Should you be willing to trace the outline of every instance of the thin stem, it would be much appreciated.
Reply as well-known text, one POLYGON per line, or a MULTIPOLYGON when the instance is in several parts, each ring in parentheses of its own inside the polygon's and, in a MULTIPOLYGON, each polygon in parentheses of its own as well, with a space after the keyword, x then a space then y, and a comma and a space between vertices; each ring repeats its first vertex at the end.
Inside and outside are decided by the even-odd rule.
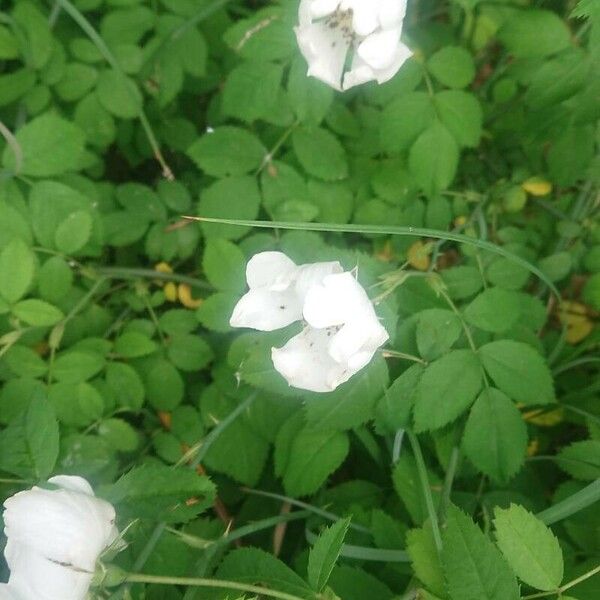
POLYGON ((428 478, 427 470, 419 442, 417 437, 412 431, 407 430, 407 435, 411 444, 415 458, 419 475, 421 485, 425 498, 426 505, 431 524, 434 540, 438 554, 442 549, 442 542, 437 513, 435 509, 431 488, 428 478))
POLYGON ((554 595, 562 595, 566 591, 599 573, 600 573, 600 564, 598 566, 575 579, 562 586, 556 590, 541 592, 529 595, 523 597, 522 600, 530 600, 549 596, 554 595))
POLYGON ((460 455, 460 451, 458 447, 454 446, 451 453, 447 470, 441 499, 438 512, 439 519, 441 523, 445 522, 446 513, 449 505, 453 484, 459 461, 460 455))
POLYGON ((218 588, 236 590, 265 596, 282 600, 306 600, 297 596, 258 586, 244 584, 236 582, 203 578, 189 578, 162 576, 158 576, 142 574, 129 574, 125 581, 128 583, 147 583, 167 585, 174 585, 218 588))
POLYGON ((396 350, 384 349, 383 352, 383 356, 386 358, 393 358, 404 359, 425 365, 429 364, 425 360, 416 356, 410 354, 394 351, 396 350))
POLYGON ((94 269, 95 273, 114 279, 130 279, 143 278, 177 282, 187 284, 194 288, 206 290, 213 290, 212 286, 208 283, 202 280, 195 278, 175 273, 167 273, 156 271, 151 269, 116 267, 99 267, 94 269))

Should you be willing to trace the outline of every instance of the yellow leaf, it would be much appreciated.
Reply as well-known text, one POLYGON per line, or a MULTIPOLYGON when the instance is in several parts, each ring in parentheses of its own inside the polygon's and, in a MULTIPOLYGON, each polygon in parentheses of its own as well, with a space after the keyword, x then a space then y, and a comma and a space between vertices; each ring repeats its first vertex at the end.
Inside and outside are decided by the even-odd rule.
POLYGON ((387 240, 376 252, 375 257, 385 262, 389 262, 393 260, 396 255, 392 244, 390 240, 387 240))
POLYGON ((565 338, 567 342, 572 345, 576 345, 590 335, 594 329, 594 325, 588 314, 588 309, 584 304, 573 301, 563 301, 559 309, 559 317, 562 323, 566 324, 567 329, 565 338))
POLYGON ((553 188, 551 183, 544 179, 540 177, 531 177, 522 183, 523 190, 536 197, 545 196, 551 193, 553 188))
POLYGON ((542 427, 552 427, 562 422, 564 417, 564 412, 562 408, 557 408, 551 411, 533 410, 523 414, 523 419, 527 422, 542 427))
POLYGON ((202 303, 202 299, 197 299, 193 298, 190 285, 186 284, 179 284, 178 289, 178 297, 181 304, 187 308, 194 309, 198 308, 202 303))
POLYGON ((415 269, 421 271, 426 271, 429 269, 431 262, 430 256, 431 250, 431 245, 423 243, 422 241, 417 241, 408 249, 407 260, 410 265, 415 269))
POLYGON ((155 265, 154 270, 161 273, 173 273, 173 270, 171 266, 166 262, 160 262, 155 265))
POLYGON ((539 441, 536 439, 532 439, 528 445, 527 450, 527 456, 533 456, 537 454, 539 450, 539 441))
POLYGON ((177 286, 173 282, 169 282, 165 284, 164 289, 165 298, 170 302, 173 302, 177 301, 178 295, 177 286))

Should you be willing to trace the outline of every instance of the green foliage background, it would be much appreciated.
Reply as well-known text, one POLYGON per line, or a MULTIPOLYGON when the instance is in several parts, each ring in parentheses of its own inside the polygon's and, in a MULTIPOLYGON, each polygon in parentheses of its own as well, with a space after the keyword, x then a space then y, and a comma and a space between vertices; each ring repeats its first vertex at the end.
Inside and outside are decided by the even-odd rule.
MULTIPOLYGON (((410 2, 404 37, 416 53, 388 84, 364 86, 342 95, 308 77, 295 41, 296 0, 9 0, 0 6, 0 482, 3 498, 56 472, 84 475, 116 506, 128 546, 115 560, 125 571, 173 577, 208 577, 264 586, 293 598, 507 600, 555 591, 600 564, 600 399, 599 395, 600 207, 600 8, 597 0, 419 0, 410 2), (245 289, 244 266, 252 253, 279 248, 298 262, 339 260, 368 286, 391 337, 385 354, 331 395, 304 393, 289 388, 270 365, 270 348, 290 335, 232 331, 228 324, 231 309, 245 289), (270 228, 183 220, 184 215, 279 222, 270 228)), ((242 592, 160 584, 122 584, 118 577, 93 591, 98 597, 148 599, 239 598, 242 592)), ((600 577, 589 577, 566 592, 579 600, 600 598, 600 577)))

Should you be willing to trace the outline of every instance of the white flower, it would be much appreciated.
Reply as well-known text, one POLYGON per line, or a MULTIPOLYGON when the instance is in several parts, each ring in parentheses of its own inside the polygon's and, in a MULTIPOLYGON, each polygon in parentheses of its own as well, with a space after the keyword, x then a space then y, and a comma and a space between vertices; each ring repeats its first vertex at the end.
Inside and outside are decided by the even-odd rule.
POLYGON ((317 283, 307 292, 303 313, 308 326, 281 348, 272 348, 272 358, 275 368, 288 382, 291 386, 316 392, 331 392, 368 364, 379 347, 389 339, 389 335, 378 319, 372 304, 365 291, 350 272, 326 276, 321 283, 317 283))
POLYGON ((309 289, 329 274, 343 272, 340 262, 324 262, 298 266, 282 252, 262 252, 252 257, 248 263, 246 271, 247 282, 250 289, 240 300, 235 307, 229 323, 233 327, 246 327, 262 331, 271 331, 285 327, 296 321, 302 319, 304 300, 309 289))
POLYGON ((295 30, 300 49, 309 64, 308 74, 341 91, 372 80, 383 83, 391 79, 412 54, 411 50, 400 41, 407 0, 301 0, 299 11, 299 25, 295 30))
POLYGON ((57 476, 48 481, 60 489, 48 490, 37 487, 16 494, 5 502, 4 522, 7 541, 5 556, 10 572, 9 584, 0 590, 0 600, 50 600, 83 600, 87 595, 99 555, 119 537, 115 524, 115 509, 107 502, 95 497, 92 488, 86 480, 79 477, 57 476))

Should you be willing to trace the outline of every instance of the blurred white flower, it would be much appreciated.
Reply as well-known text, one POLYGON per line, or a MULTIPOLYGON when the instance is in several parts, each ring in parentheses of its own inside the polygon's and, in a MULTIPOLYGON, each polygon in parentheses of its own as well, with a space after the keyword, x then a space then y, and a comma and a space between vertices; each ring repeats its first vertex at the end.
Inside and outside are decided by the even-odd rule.
POLYGON ((316 392, 331 392, 367 365, 372 359, 377 349, 389 339, 389 335, 378 319, 373 306, 365 291, 350 272, 327 275, 323 281, 312 286, 306 295, 303 314, 308 326, 281 348, 272 348, 272 358, 275 368, 288 382, 291 386, 316 392))
POLYGON ((102 552, 118 538, 118 532, 115 526, 115 509, 107 502, 95 497, 92 488, 84 478, 69 476, 57 476, 48 481, 60 489, 48 490, 37 487, 16 494, 5 502, 4 522, 7 541, 5 556, 10 572, 9 584, 0 589, 0 600, 82 600, 86 598, 95 570, 97 561, 102 552))
POLYGON ((324 262, 298 266, 282 252, 262 252, 252 257, 248 263, 246 271, 247 282, 250 289, 240 300, 235 307, 229 323, 233 327, 245 327, 263 331, 271 331, 285 327, 296 321, 302 319, 304 300, 311 286, 322 281, 325 276, 334 273, 341 273, 343 270, 339 262, 324 262))
POLYGON ((295 29, 299 48, 309 64, 308 75, 316 77, 338 90, 342 91, 372 80, 383 83, 392 78, 412 54, 411 50, 400 41, 407 0, 301 0, 299 11, 299 25, 295 29))

